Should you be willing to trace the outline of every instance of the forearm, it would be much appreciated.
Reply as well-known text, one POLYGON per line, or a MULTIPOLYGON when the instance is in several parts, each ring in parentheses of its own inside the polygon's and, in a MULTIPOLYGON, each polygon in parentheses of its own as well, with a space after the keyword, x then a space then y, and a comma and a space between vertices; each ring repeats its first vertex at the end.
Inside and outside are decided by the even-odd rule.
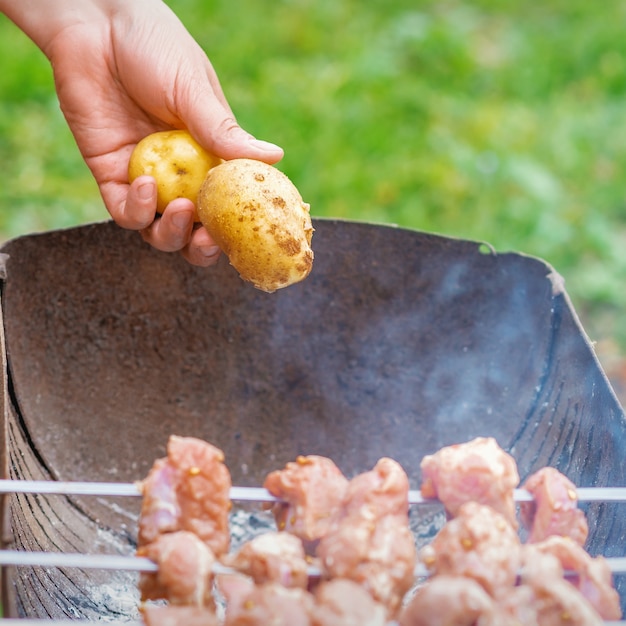
POLYGON ((113 14, 125 8, 129 8, 134 4, 145 4, 146 0, 0 0, 0 11, 12 21, 49 57, 51 44, 60 32, 67 28, 82 24, 110 19, 113 14))

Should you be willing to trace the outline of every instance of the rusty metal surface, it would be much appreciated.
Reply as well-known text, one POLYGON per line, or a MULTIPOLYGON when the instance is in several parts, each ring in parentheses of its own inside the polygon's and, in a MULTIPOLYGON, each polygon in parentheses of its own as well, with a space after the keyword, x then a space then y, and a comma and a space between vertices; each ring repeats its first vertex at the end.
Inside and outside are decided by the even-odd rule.
MULTIPOLYGON (((2 295, 10 397, 5 420, 13 476, 109 481, 142 479, 155 458, 163 455, 169 434, 202 436, 224 449, 235 484, 258 486, 267 472, 304 453, 331 456, 348 475, 370 468, 383 455, 400 460, 417 488, 420 458, 441 446, 481 435, 492 435, 516 457, 522 477, 543 465, 555 465, 581 486, 626 485, 624 415, 563 290, 560 278, 543 261, 517 254, 494 254, 474 243, 389 227, 318 219, 313 242, 316 256, 312 275, 302 283, 270 295, 244 284, 224 259, 215 269, 192 268, 176 255, 157 253, 133 234, 108 223, 26 237, 7 243, 1 251, 9 255, 2 295)), ((16 545, 43 547, 58 545, 83 551, 132 551, 137 508, 132 503, 85 498, 21 497, 11 498, 10 515, 16 545)), ((17 614, 32 617, 134 617, 117 595, 105 596, 106 576, 51 572, 12 572, 5 591, 17 614)), ((618 505, 590 505, 590 552, 622 557, 626 517, 618 505)), ((119 582, 132 588, 132 578, 119 582)))

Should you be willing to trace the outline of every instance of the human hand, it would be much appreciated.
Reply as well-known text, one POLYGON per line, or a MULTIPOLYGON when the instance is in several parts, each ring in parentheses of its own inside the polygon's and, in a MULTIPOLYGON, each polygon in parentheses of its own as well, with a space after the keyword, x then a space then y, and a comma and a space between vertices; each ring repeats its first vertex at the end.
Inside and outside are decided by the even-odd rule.
POLYGON ((127 172, 130 155, 138 141, 152 132, 174 128, 187 128, 201 145, 223 159, 252 158, 273 164, 282 158, 283 152, 278 146, 257 140, 238 125, 222 91, 216 74, 206 55, 171 10, 159 0, 84 0, 80 3, 70 0, 46 1, 0 0, 0 8, 38 44, 51 61, 60 105, 80 151, 95 178, 108 211, 119 226, 139 231, 145 240, 161 251, 180 251, 191 264, 207 266, 217 262, 219 250, 207 230, 193 223, 194 206, 191 201, 181 198, 170 203, 159 218, 156 214, 156 186, 153 178, 142 176, 129 185, 127 172))

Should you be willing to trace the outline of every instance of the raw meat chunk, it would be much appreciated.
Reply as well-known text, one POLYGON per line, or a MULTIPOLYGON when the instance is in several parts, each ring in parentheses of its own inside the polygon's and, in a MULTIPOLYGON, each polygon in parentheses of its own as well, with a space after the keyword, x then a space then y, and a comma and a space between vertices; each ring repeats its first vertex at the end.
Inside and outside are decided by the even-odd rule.
POLYGON ((312 626, 383 626, 387 624, 385 608, 374 600, 368 592, 358 584, 349 580, 338 578, 321 583, 315 590, 315 606, 312 613, 312 626))
POLYGON ((172 605, 183 605, 212 608, 214 604, 212 592, 214 579, 213 570, 215 558, 210 548, 195 535, 187 530, 164 534, 150 544, 139 548, 136 555, 151 559, 160 566, 156 573, 141 572, 139 583, 139 588, 142 600, 167 599, 172 605))
POLYGON ((223 558, 224 564, 233 567, 241 573, 249 576, 258 584, 270 582, 275 582, 286 587, 299 587, 306 590, 308 583, 307 563, 303 546, 301 540, 294 535, 281 532, 267 532, 245 543, 236 554, 223 558))
POLYGON ((390 617, 395 617, 405 594, 413 584, 416 555, 414 540, 408 525, 408 478, 400 465, 391 459, 381 458, 371 471, 359 475, 350 482, 340 506, 333 515, 329 530, 320 541, 317 552, 325 578, 347 578, 360 584, 379 602, 385 606, 390 617))
POLYGON ((468 577, 441 575, 433 578, 419 588, 403 610, 399 620, 400 626, 475 626, 479 617, 492 615, 494 611, 494 601, 479 583, 468 577))
POLYGON ((561 578, 538 579, 535 585, 523 584, 505 591, 498 599, 494 612, 490 615, 481 616, 476 622, 476 626, 599 626, 605 623, 584 598, 570 585, 561 578))
POLYGON ((421 492, 424 497, 437 498, 442 502, 449 516, 454 517, 463 503, 471 501, 490 506, 504 516, 517 529, 516 511, 514 499, 514 490, 520 482, 515 460, 499 446, 494 438, 478 437, 466 443, 447 446, 432 455, 426 455, 421 461, 422 479, 421 492))
POLYGON ((588 525, 584 512, 578 508, 578 501, 575 485, 557 469, 550 467, 544 467, 532 475, 525 481, 523 488, 529 491, 534 497, 534 501, 522 503, 520 507, 522 523, 530 531, 527 541, 531 543, 540 541, 552 535, 567 536, 582 546, 586 541, 588 533, 588 525))
MULTIPOLYGON (((521 582, 520 589, 530 589, 530 593, 525 597, 518 593, 520 599, 532 607, 536 612, 538 626, 600 626, 604 623, 602 618, 585 597, 571 584, 563 578, 563 568, 558 558, 551 554, 542 552, 537 546, 541 544, 527 544, 523 551, 523 565, 521 571, 521 582)), ((572 545, 582 550, 577 544, 571 541, 572 545)))
POLYGON ((582 595, 564 580, 538 582, 533 587, 535 598, 534 605, 537 611, 537 621, 540 626, 604 626, 604 621, 582 595))
POLYGON ((353 515, 357 515, 379 519, 388 516, 396 517, 402 522, 406 522, 408 518, 408 499, 409 483, 407 475, 399 463, 392 459, 383 457, 376 464, 372 470, 360 474, 350 480, 335 516, 333 523, 338 519, 353 515))
POLYGON ((161 534, 188 529, 205 542, 218 557, 227 552, 230 544, 230 534, 228 525, 231 479, 230 474, 224 462, 224 453, 213 445, 196 438, 171 436, 167 445, 167 457, 156 461, 148 475, 141 483, 143 499, 139 523, 138 545, 143 546, 156 540, 161 534))
MULTIPOLYGON (((492 610, 481 615, 476 622, 475 626, 548 626, 548 624, 540 623, 536 607, 537 599, 534 590, 526 585, 519 585, 515 587, 500 590, 492 610)), ((567 621, 562 625, 567 626, 567 621)))
POLYGON ((283 470, 277 470, 269 474, 264 482, 264 487, 275 496, 285 501, 273 505, 272 510, 279 530, 284 530, 296 535, 302 540, 308 552, 313 552, 317 541, 327 532, 332 513, 339 505, 349 482, 331 459, 322 456, 311 455, 307 456, 299 456, 295 462, 289 462, 283 470))
POLYGON ((305 590, 298 588, 288 588, 276 583, 269 583, 262 585, 256 585, 249 579, 232 575, 218 577, 219 588, 226 599, 226 608, 224 626, 311 626, 311 615, 314 604, 313 596, 305 590))
POLYGON ((541 542, 533 544, 528 544, 524 547, 525 561, 531 563, 538 558, 538 553, 555 556, 562 568, 568 573, 567 582, 579 590, 580 592, 595 609, 601 617, 607 620, 618 620, 622 617, 619 595, 613 586, 612 573, 606 560, 602 557, 592 557, 579 545, 568 537, 552 536, 541 542))
POLYGON ((425 565, 435 573, 456 576, 466 576, 479 582, 490 595, 494 596, 498 589, 514 585, 521 562, 521 543, 517 534, 505 517, 490 507, 473 502, 467 502, 460 507, 455 518, 447 522, 429 545, 422 549, 420 556, 425 565))

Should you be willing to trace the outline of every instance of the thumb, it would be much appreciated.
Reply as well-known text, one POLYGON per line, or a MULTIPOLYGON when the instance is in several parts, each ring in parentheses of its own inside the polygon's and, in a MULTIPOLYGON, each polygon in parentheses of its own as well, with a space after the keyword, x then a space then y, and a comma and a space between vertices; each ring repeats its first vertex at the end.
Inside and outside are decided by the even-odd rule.
POLYGON ((180 115, 184 124, 197 141, 216 156, 226 160, 237 158, 249 158, 259 160, 271 164, 278 162, 284 155, 283 149, 272 143, 260 140, 244 130, 237 122, 228 105, 223 103, 209 84, 194 97, 186 99, 188 103, 196 103, 180 110, 180 115))

